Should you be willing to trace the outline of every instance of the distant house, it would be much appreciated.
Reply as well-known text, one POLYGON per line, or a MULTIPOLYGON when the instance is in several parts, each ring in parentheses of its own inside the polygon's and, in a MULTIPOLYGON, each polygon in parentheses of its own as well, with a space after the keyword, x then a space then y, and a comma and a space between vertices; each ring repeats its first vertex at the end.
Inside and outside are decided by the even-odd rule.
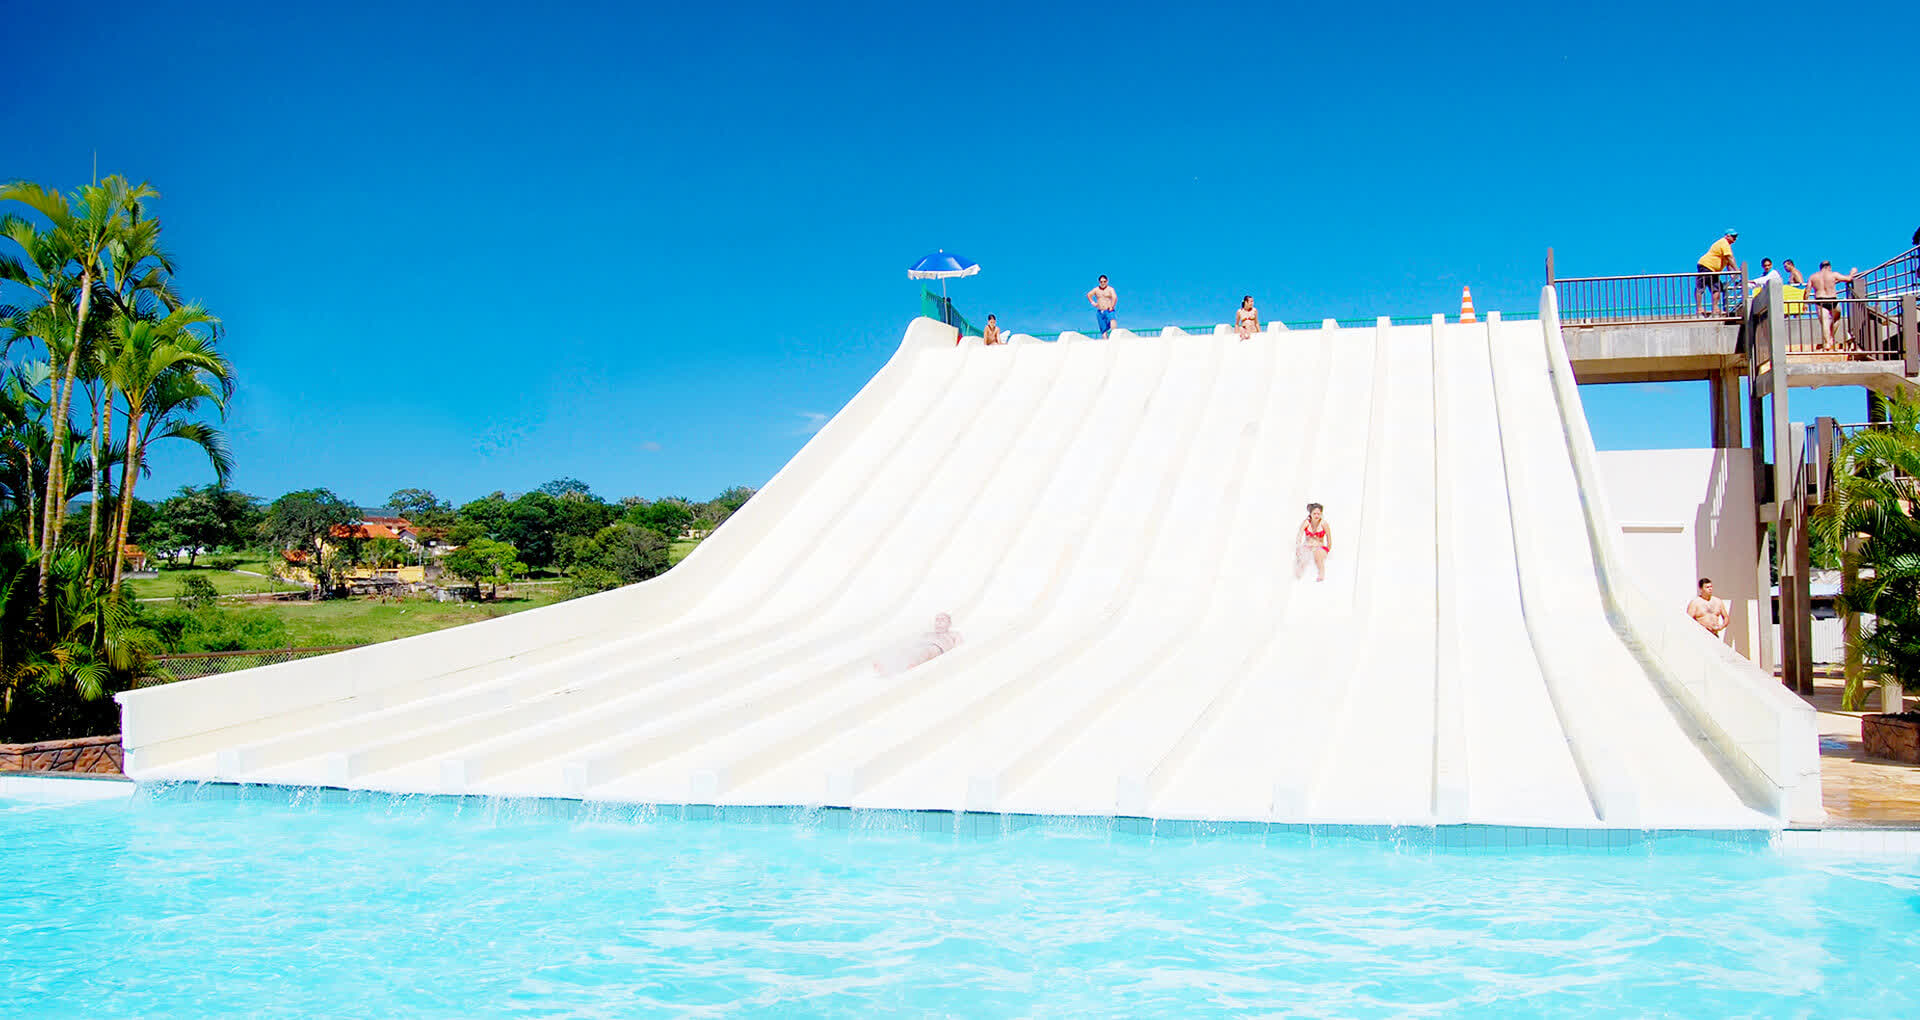
MULTIPOLYGON (((330 555, 338 545, 346 541, 391 540, 400 542, 412 552, 443 556, 443 551, 434 548, 435 539, 425 538, 405 517, 371 515, 356 523, 334 526, 322 547, 330 555)), ((424 580, 425 571, 421 562, 407 565, 378 567, 359 565, 348 570, 338 580, 348 583, 367 582, 416 583, 424 580)), ((291 579, 310 584, 315 580, 308 551, 288 550, 282 554, 286 564, 283 574, 291 579)))
POLYGON ((127 569, 134 572, 142 572, 146 570, 148 565, 148 556, 139 546, 127 542, 122 547, 121 555, 127 569))

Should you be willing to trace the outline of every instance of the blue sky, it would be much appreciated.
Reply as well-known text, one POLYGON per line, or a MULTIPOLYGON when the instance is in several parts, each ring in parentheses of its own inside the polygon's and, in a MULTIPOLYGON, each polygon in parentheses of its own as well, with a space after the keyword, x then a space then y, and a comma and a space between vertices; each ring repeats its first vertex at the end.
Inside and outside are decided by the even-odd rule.
MULTIPOLYGON (((1030 331, 1091 326, 1082 295, 1098 272, 1112 276, 1129 324, 1225 321, 1247 291, 1270 319, 1453 313, 1466 283, 1481 309, 1534 309, 1548 245, 1563 275, 1683 271, 1728 224, 1742 230, 1738 255, 1870 265, 1902 249, 1920 218, 1912 174, 1920 141, 1889 119, 1885 97, 1908 90, 1919 17, 1911 4, 1855 4, 1827 32, 1798 9, 1674 6, 1244 5, 558 5, 552 9, 479 1, 456 5, 42 5, 0 93, 0 174, 71 188, 98 167, 155 184, 184 290, 224 318, 241 388, 229 420, 240 488, 265 496, 319 484, 363 503, 418 485, 459 501, 576 475, 604 496, 710 495, 731 484, 761 484, 882 364, 918 305, 905 265, 935 247, 966 253, 985 269, 952 289, 962 311, 1030 331), (1857 116, 1874 143, 1840 144, 1857 116)), ((1706 445, 1703 386, 1590 389, 1596 437, 1604 447, 1706 445)), ((201 459, 157 449, 146 496, 210 478, 201 459)), ((1794 391, 1795 415, 1862 416, 1860 391, 1794 391)))

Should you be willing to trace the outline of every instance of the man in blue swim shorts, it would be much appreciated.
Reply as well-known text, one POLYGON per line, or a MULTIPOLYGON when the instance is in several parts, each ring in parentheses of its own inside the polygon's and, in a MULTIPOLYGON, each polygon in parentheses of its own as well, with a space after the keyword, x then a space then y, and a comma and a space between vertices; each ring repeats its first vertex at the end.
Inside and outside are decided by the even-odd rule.
POLYGON ((1096 316, 1101 338, 1107 338, 1114 324, 1117 293, 1110 285, 1107 276, 1100 275, 1096 287, 1087 292, 1087 298, 1096 311, 1096 316))

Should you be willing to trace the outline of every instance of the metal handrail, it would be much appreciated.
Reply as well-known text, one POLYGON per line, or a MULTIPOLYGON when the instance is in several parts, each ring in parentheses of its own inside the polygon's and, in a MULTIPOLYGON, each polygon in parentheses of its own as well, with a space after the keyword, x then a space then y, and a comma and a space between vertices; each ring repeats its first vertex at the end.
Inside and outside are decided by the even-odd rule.
POLYGON ((1559 298, 1561 322, 1570 326, 1636 323, 1727 323, 1739 321, 1745 314, 1749 297, 1746 274, 1743 268, 1712 273, 1692 272, 1553 278, 1551 282, 1559 298), (1701 305, 1703 293, 1713 305, 1704 311, 1701 305))

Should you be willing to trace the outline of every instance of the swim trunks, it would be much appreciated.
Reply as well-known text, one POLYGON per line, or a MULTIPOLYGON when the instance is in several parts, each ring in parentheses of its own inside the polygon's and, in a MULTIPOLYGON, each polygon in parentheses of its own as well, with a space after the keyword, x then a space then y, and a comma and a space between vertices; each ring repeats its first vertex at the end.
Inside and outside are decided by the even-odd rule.
POLYGON ((1717 293, 1724 291, 1725 285, 1722 277, 1718 275, 1717 271, 1709 268, 1704 264, 1696 264, 1696 273, 1703 274, 1696 277, 1696 291, 1707 289, 1717 293))
POLYGON ((1101 334, 1105 335, 1112 329, 1116 313, 1112 310, 1096 309, 1096 316, 1101 334))

